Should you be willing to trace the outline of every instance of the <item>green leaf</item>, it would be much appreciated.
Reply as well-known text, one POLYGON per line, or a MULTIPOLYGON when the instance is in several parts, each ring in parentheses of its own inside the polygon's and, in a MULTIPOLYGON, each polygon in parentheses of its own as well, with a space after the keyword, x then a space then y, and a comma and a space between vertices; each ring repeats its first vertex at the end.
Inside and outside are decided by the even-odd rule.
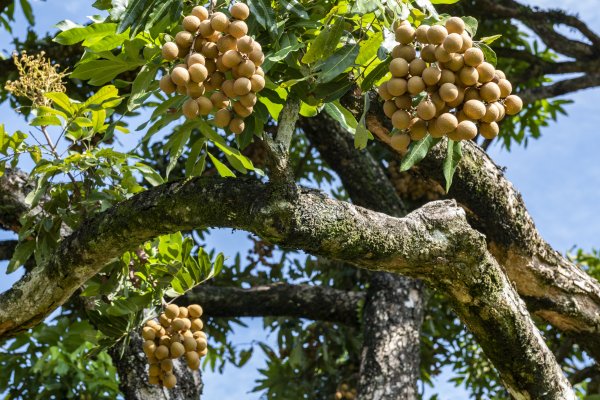
POLYGON ((169 149, 169 163, 166 169, 166 176, 168 177, 171 171, 172 171, 181 155, 190 137, 191 129, 187 129, 186 127, 182 127, 182 128, 175 132, 171 137, 165 147, 169 149))
POLYGON ((353 8, 352 7, 352 12, 357 13, 362 15, 367 14, 376 10, 382 7, 381 1, 377 0, 357 0, 353 8))
POLYGON ((33 13, 31 5, 30 5, 28 0, 20 0, 20 2, 21 8, 27 20, 30 25, 34 25, 35 22, 33 13))
POLYGON ((132 111, 140 107, 149 96, 151 92, 147 92, 155 78, 160 65, 157 63, 144 65, 136 77, 132 85, 132 88, 128 103, 128 110, 132 111))
POLYGON ((75 69, 71 74, 71 78, 87 80, 90 85, 100 86, 110 81, 120 74, 127 71, 135 69, 144 64, 143 62, 137 61, 127 61, 121 57, 115 57, 111 59, 101 59, 89 61, 79 65, 75 69))
POLYGON ((372 58, 376 56, 379 49, 384 39, 382 31, 375 33, 370 37, 366 40, 359 42, 360 50, 356 59, 356 64, 361 65, 366 65, 372 58))
POLYGON ((373 138, 371 133, 366 127, 366 115, 370 107, 370 102, 369 97, 367 92, 363 96, 364 101, 363 112, 361 118, 357 127, 354 139, 354 144, 357 149, 362 149, 366 148, 369 139, 373 138))
POLYGON ((430 0, 432 4, 453 4, 458 2, 460 0, 430 0))
POLYGON ((134 24, 135 22, 140 20, 143 13, 145 9, 151 7, 155 0, 131 0, 127 6, 126 10, 121 16, 121 21, 117 29, 117 33, 121 33, 134 24))
POLYGON ((481 38, 480 41, 488 45, 492 43, 498 39, 502 37, 502 35, 501 34, 497 34, 495 35, 481 38))
POLYGON ((323 28, 319 34, 313 41, 301 61, 306 64, 311 64, 322 59, 323 57, 332 53, 336 48, 344 32, 344 18, 340 16, 336 17, 333 25, 328 25, 323 28))
POLYGON ((349 44, 351 45, 346 45, 337 51, 318 66, 319 74, 318 73, 317 83, 326 83, 336 78, 340 74, 355 63, 359 50, 359 46, 356 44, 349 44))
POLYGON ((345 129, 354 135, 357 129, 358 123, 352 113, 340 104, 338 100, 334 102, 324 104, 323 110, 329 115, 333 118, 345 129))
POLYGON ((93 106, 98 106, 104 108, 112 108, 118 105, 122 100, 119 96, 117 88, 113 85, 108 85, 101 88, 93 95, 87 99, 83 105, 84 109, 93 106))
POLYGON ((58 34, 53 40, 58 43, 64 45, 72 45, 83 41, 83 46, 88 46, 99 41, 100 40, 115 33, 116 28, 116 24, 112 23, 97 23, 82 27, 73 27, 58 34))
POLYGON ((67 95, 61 92, 51 92, 43 94, 48 98, 53 101, 54 105, 59 107, 64 112, 69 116, 71 116, 74 110, 73 105, 72 107, 71 101, 67 95))
POLYGON ((215 157, 209 152, 208 153, 208 154, 210 158, 221 177, 234 177, 235 179, 235 174, 225 165, 215 157))
POLYGON ((459 163, 462 158, 462 149, 460 141, 454 141, 449 139, 447 146, 447 155, 443 167, 444 176, 446 181, 446 192, 448 193, 450 187, 451 187, 453 176, 457 167, 459 163))
POLYGON ((30 122, 31 127, 32 126, 58 126, 62 125, 60 120, 57 116, 53 115, 44 115, 36 117, 30 122))
POLYGON ((478 28, 478 22, 476 18, 469 16, 465 16, 467 17, 461 17, 465 23, 465 28, 469 34, 473 37, 475 36, 478 28))
POLYGON ((160 185, 164 183, 163 179, 158 172, 151 167, 145 164, 138 162, 131 168, 133 168, 141 172, 143 176, 152 186, 156 186, 160 185))
POLYGON ((295 43, 294 45, 287 46, 272 54, 266 57, 265 61, 261 67, 262 67, 265 72, 269 70, 272 65, 286 58, 289 54, 298 50, 304 47, 304 43, 295 43))
POLYGON ((36 244, 35 240, 26 240, 18 243, 15 249, 12 257, 8 265, 7 273, 12 273, 26 262, 31 256, 36 248, 36 244))
POLYGON ((374 86, 375 82, 382 78, 388 73, 388 69, 389 63, 391 59, 389 57, 387 60, 381 63, 374 68, 364 79, 361 84, 361 89, 364 91, 369 90, 374 86))
POLYGON ((438 143, 440 139, 434 139, 428 134, 427 136, 419 141, 412 143, 408 152, 402 159, 400 167, 400 171, 406 171, 419 162, 426 156, 428 152, 434 145, 438 143))
POLYGON ((478 43, 476 43, 476 46, 480 48, 484 55, 485 60, 494 66, 498 65, 497 64, 497 57, 495 52, 486 44, 482 42, 478 43))
POLYGON ((282 5, 286 10, 294 14, 295 14, 302 19, 309 19, 309 15, 308 14, 298 2, 297 0, 278 0, 278 3, 282 5))
POLYGON ((275 24, 275 16, 270 4, 270 0, 256 0, 248 2, 251 13, 259 24, 267 31, 271 29, 275 24))

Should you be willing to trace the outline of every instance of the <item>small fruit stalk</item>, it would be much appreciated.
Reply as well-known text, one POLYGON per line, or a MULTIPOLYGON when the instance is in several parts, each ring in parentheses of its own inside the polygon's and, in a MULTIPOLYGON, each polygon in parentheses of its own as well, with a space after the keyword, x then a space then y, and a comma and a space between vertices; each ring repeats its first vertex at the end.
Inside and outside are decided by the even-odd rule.
POLYGON ((265 87, 265 74, 261 67, 265 58, 260 44, 248 35, 248 27, 244 21, 249 15, 249 7, 242 3, 235 3, 230 10, 231 18, 219 11, 211 13, 203 6, 195 6, 189 15, 184 18, 182 24, 183 30, 177 33, 173 42, 168 42, 163 45, 162 52, 163 58, 170 62, 179 62, 160 79, 159 88, 167 94, 178 93, 190 97, 182 106, 182 113, 189 119, 213 115, 213 123, 219 128, 227 128, 235 134, 241 134, 245 128, 244 119, 252 114, 258 93, 265 87))
POLYGON ((141 332, 144 339, 143 350, 147 357, 149 365, 149 383, 163 386, 171 390, 178 381, 173 373, 173 360, 184 356, 189 368, 195 370, 200 367, 200 358, 206 355, 208 351, 206 334, 202 331, 203 323, 200 318, 203 312, 201 306, 196 304, 185 307, 180 307, 174 304, 166 305, 163 313, 159 316, 158 320, 148 320, 141 332))
POLYGON ((487 62, 481 49, 474 47, 472 38, 466 30, 464 21, 456 16, 446 20, 444 25, 421 25, 415 29, 407 20, 395 24, 395 37, 398 44, 392 51, 392 60, 389 67, 392 77, 378 87, 379 95, 384 101, 384 112, 398 132, 392 136, 390 144, 398 151, 406 151, 411 141, 422 140, 428 133, 434 138, 447 137, 456 141, 475 139, 478 132, 486 139, 492 139, 500 133, 498 123, 507 115, 515 115, 522 109, 523 103, 517 95, 511 94, 512 86, 503 72, 487 62))

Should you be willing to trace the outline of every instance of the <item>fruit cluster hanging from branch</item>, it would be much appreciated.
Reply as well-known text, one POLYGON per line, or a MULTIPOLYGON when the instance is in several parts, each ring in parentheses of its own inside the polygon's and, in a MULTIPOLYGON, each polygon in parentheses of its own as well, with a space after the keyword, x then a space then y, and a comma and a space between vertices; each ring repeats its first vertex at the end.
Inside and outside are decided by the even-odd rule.
POLYGON ((177 380, 173 372, 173 360, 184 356, 189 368, 195 370, 200 367, 200 358, 206 355, 208 351, 206 334, 202 331, 203 323, 200 318, 203 312, 201 306, 196 304, 181 308, 173 303, 165 307, 164 312, 159 316, 158 321, 148 320, 142 331, 142 336, 145 340, 143 345, 143 349, 147 357, 149 365, 149 383, 163 386, 170 389, 176 385, 177 380))
POLYGON ((248 35, 248 26, 244 21, 250 14, 248 6, 242 3, 236 3, 230 9, 231 19, 221 11, 211 13, 203 6, 193 7, 191 14, 184 18, 182 24, 183 30, 177 33, 173 42, 166 42, 162 49, 163 58, 169 61, 183 61, 162 77, 159 83, 161 90, 168 94, 177 92, 190 97, 183 105, 182 112, 188 119, 213 115, 213 122, 217 127, 226 128, 237 135, 244 131, 244 119, 252 114, 257 98, 256 93, 260 92, 265 86, 264 72, 261 67, 265 58, 260 44, 248 35))
POLYGON ((518 114, 524 104, 519 97, 512 94, 512 85, 503 72, 484 60, 484 52, 473 44, 473 40, 465 28, 465 23, 460 17, 449 17, 442 26, 421 24, 416 30, 407 20, 395 25, 395 37, 398 44, 393 50, 389 67, 392 77, 379 86, 379 95, 384 101, 384 112, 392 120, 392 124, 398 132, 391 137, 391 144, 396 150, 405 151, 411 141, 419 141, 429 133, 433 138, 447 137, 455 141, 474 139, 478 132, 486 139, 497 137, 499 130, 498 122, 508 115, 518 114))

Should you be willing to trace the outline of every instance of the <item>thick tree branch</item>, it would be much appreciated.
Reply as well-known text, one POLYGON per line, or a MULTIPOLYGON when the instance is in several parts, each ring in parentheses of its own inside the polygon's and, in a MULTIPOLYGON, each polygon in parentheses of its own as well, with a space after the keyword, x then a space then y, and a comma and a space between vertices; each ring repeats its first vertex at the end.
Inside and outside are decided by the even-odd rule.
POLYGON ((25 201, 26 194, 32 189, 32 185, 28 180, 28 175, 20 171, 11 170, 7 170, 4 175, 0 177, 0 228, 7 230, 18 231, 20 227, 19 219, 22 214, 28 211, 28 207, 25 201))
POLYGON ((280 113, 276 134, 274 138, 269 137, 267 132, 263 138, 268 154, 268 164, 270 171, 270 176, 273 181, 284 182, 284 183, 293 182, 293 173, 290 169, 289 162, 289 148, 291 143, 291 139, 296 129, 296 124, 298 120, 300 107, 300 99, 290 96, 287 100, 285 105, 280 113))
POLYGON ((8 240, 4 241, 0 241, 0 261, 6 260, 10 260, 11 259, 15 249, 18 242, 19 241, 13 240, 8 240))
POLYGON ((586 73, 586 74, 576 78, 561 80, 549 85, 545 85, 530 89, 527 89, 519 93, 519 95, 525 103, 530 103, 538 100, 560 96, 569 93, 581 90, 600 86, 600 73, 590 74, 592 73, 586 73))
POLYGON ((487 251, 484 237, 469 226, 464 211, 450 202, 433 202, 403 218, 395 218, 331 199, 317 191, 299 188, 293 192, 280 193, 271 186, 249 180, 235 179, 196 178, 183 182, 175 182, 150 189, 127 200, 86 222, 75 232, 63 241, 56 252, 45 265, 35 268, 0 297, 0 337, 7 337, 34 325, 63 303, 80 286, 110 261, 143 242, 161 234, 210 226, 235 228, 250 231, 275 244, 350 263, 367 269, 399 273, 423 279, 449 296, 459 317, 467 324, 490 359, 497 368, 508 390, 517 398, 574 399, 570 386, 532 322, 524 306, 499 266, 487 251))
POLYGON ((252 317, 281 316, 303 318, 333 322, 351 326, 359 326, 359 303, 364 300, 364 294, 360 292, 351 292, 325 287, 306 285, 293 285, 281 283, 276 284, 256 286, 248 289, 202 285, 176 300, 179 305, 201 304, 207 317, 217 318, 222 317, 252 317))

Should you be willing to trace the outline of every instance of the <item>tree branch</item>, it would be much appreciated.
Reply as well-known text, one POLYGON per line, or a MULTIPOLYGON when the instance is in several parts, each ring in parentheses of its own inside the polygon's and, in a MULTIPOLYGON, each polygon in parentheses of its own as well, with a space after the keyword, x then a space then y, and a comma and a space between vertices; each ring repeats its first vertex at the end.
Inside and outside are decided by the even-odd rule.
POLYGON ((18 231, 20 227, 20 223, 19 219, 22 214, 28 211, 28 207, 25 201, 26 194, 33 188, 31 184, 28 180, 28 175, 20 171, 12 170, 7 170, 4 175, 0 177, 0 228, 7 230, 18 231))
POLYGON ((290 169, 289 162, 289 149, 292 137, 295 130, 299 115, 300 105, 300 100, 294 97, 290 96, 287 101, 280 114, 275 138, 270 138, 266 132, 264 135, 263 140, 266 146, 268 154, 268 165, 270 169, 272 180, 287 183, 294 181, 293 173, 290 169))
POLYGON ((0 241, 0 261, 5 260, 10 260, 12 257, 15 249, 18 242, 17 240, 7 240, 5 241, 0 241))

